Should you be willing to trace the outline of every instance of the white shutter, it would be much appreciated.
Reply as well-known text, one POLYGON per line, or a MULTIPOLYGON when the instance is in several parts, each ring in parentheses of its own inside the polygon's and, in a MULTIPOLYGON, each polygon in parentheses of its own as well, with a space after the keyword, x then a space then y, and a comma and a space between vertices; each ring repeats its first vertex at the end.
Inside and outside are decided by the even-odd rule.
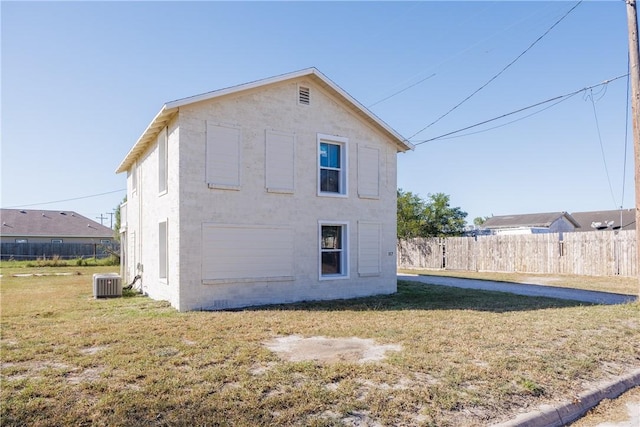
POLYGON ((358 148, 358 195, 362 198, 379 198, 379 150, 376 148, 372 148, 359 145, 358 148))
POLYGON ((271 192, 290 193, 294 193, 295 159, 295 134, 290 134, 272 131, 267 131, 266 136, 265 183, 267 191, 271 192))
POLYGON ((294 254, 293 231, 290 227, 278 226, 254 226, 231 224, 220 224, 204 223, 202 230, 202 278, 204 282, 214 282, 228 280, 252 281, 261 280, 292 280, 293 276, 294 254))
POLYGON ((232 189, 240 189, 240 151, 241 147, 240 140, 240 129, 232 127, 218 125, 207 123, 206 146, 206 177, 207 183, 211 188, 232 189))
POLYGON ((376 276, 380 274, 381 270, 381 223, 358 221, 358 272, 359 276, 376 276))
POLYGON ((168 176, 167 173, 167 163, 168 159, 167 152, 167 128, 163 128, 160 132, 157 139, 158 147, 158 184, 159 182, 158 190, 160 194, 167 191, 168 176))

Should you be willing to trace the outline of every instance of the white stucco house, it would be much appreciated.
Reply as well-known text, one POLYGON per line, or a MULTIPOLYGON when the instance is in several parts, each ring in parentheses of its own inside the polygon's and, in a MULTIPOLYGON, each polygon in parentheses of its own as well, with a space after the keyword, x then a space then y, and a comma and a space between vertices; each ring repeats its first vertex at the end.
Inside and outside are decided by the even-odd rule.
POLYGON ((413 149, 412 145, 315 68, 308 69, 165 103, 118 167, 117 173, 127 173, 127 201, 122 207, 122 273, 127 284, 139 275, 143 291, 152 298, 169 301, 178 310, 214 310, 275 303, 348 298, 396 292, 396 153, 413 149))

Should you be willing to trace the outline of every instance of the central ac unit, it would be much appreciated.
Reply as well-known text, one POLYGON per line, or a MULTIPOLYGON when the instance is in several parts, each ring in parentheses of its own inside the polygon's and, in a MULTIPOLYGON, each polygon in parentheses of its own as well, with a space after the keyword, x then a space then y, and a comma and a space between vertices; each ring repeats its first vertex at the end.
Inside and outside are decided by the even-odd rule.
POLYGON ((118 297, 122 296, 122 284, 120 276, 115 273, 101 274, 97 273, 93 275, 93 292, 94 298, 118 297))

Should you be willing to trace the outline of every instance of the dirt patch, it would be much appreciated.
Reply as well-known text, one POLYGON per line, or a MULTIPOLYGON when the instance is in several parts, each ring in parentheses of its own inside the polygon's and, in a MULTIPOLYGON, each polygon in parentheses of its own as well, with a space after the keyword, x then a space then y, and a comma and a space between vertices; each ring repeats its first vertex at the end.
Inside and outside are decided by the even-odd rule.
POLYGON ((292 336, 280 337, 264 343, 267 348, 277 353, 284 359, 290 361, 316 361, 324 363, 347 362, 363 363, 385 359, 387 351, 401 351, 402 347, 398 345, 377 345, 373 339, 363 339, 355 337, 347 338, 335 338, 317 337, 303 338, 299 336, 293 335, 292 336))

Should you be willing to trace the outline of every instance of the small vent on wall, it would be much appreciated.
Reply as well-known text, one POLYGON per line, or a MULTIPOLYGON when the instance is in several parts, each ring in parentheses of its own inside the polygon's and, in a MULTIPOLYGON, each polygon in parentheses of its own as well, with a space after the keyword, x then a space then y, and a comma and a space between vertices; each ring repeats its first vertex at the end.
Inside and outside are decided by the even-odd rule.
POLYGON ((307 87, 300 86, 299 89, 299 103, 305 105, 310 105, 310 89, 307 87))

